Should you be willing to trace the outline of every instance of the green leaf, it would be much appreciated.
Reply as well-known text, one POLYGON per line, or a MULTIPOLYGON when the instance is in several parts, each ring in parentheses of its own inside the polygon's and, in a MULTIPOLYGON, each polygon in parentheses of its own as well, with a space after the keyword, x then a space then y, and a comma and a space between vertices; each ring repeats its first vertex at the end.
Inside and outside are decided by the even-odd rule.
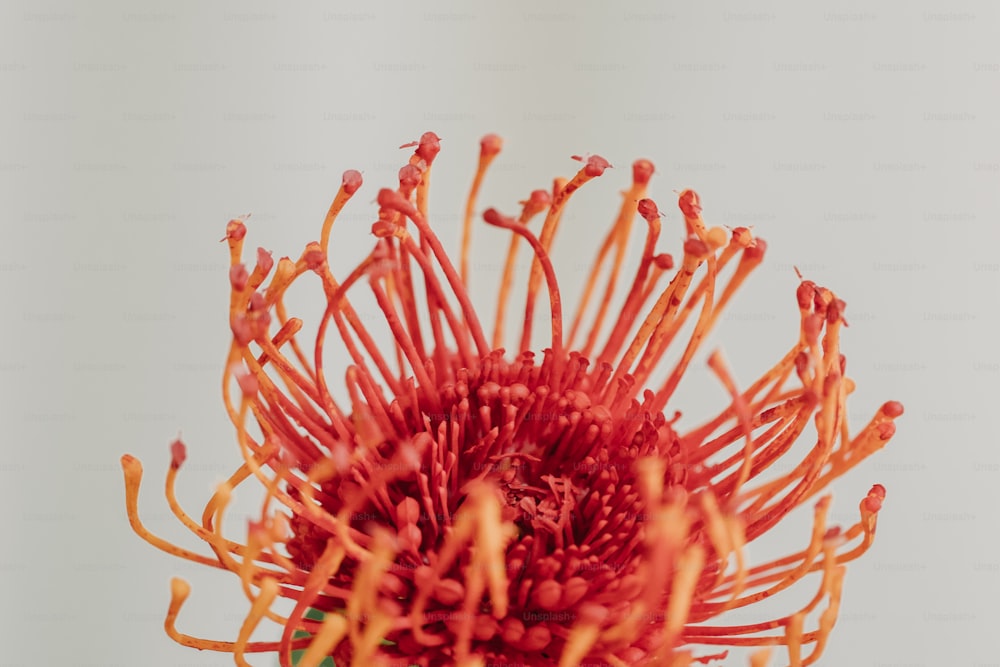
MULTIPOLYGON (((322 622, 325 616, 324 612, 310 608, 305 614, 306 619, 322 622)), ((292 651, 292 665, 298 665, 301 658, 306 649, 292 651)), ((332 658, 327 657, 320 663, 320 667, 336 667, 335 663, 332 658)), ((310 633, 301 630, 294 633, 293 638, 298 638, 311 637, 310 633)), ((382 645, 393 645, 396 643, 383 638, 382 645)), ((412 667, 419 667, 415 665, 412 667)))
MULTIPOLYGON (((321 622, 324 618, 324 613, 318 610, 309 608, 304 618, 321 622)), ((298 665, 301 658, 305 651, 303 648, 292 652, 291 656, 293 665, 298 665)), ((332 658, 327 657, 320 663, 320 667, 336 667, 332 658)), ((299 630, 292 636, 295 638, 311 637, 309 632, 299 630)))

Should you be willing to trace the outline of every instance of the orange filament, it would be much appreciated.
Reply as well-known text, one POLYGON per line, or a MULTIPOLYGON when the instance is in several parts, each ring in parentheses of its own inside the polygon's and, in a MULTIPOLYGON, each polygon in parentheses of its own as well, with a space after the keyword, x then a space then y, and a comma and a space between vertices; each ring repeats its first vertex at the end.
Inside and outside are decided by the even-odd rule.
POLYGON ((572 345, 595 286, 601 268, 612 246, 615 246, 615 255, 603 296, 586 342, 581 351, 585 356, 589 356, 599 334, 611 300, 615 292, 616 283, 622 267, 632 224, 637 213, 637 203, 644 198, 647 185, 654 171, 654 165, 647 160, 638 160, 633 165, 633 183, 631 188, 623 194, 623 202, 617 218, 601 246, 593 270, 589 276, 569 336, 569 343, 572 345))
POLYGON ((469 258, 471 246, 471 238, 472 226, 478 194, 487 170, 489 166, 502 149, 502 139, 496 135, 490 135, 484 136, 481 142, 481 147, 479 163, 467 200, 463 223, 460 259, 460 273, 463 284, 469 285, 469 258))

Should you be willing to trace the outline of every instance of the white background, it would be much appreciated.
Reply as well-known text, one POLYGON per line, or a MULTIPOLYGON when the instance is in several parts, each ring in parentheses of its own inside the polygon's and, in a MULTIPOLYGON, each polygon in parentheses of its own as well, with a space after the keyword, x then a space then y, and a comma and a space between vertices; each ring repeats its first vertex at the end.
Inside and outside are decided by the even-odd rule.
MULTIPOLYGON (((792 2, 728 3, 463 3, 143 3, 107 2, 5 2, 0 9, 0 378, 3 434, 0 470, 1 665, 224 665, 229 657, 175 647, 161 631, 170 575, 182 574, 195 585, 180 628, 195 635, 232 639, 245 610, 232 577, 176 562, 133 537, 126 524, 118 456, 128 450, 147 463, 142 507, 148 524, 166 536, 185 539, 160 497, 169 441, 182 429, 190 451, 178 492, 193 513, 239 457, 217 391, 228 340, 226 250, 217 243, 229 218, 251 211, 249 243, 294 256, 315 236, 344 168, 362 169, 367 182, 335 232, 334 260, 345 268, 370 245, 371 200, 406 157, 395 147, 432 129, 444 138, 432 188, 433 221, 451 248, 482 133, 498 132, 508 140, 481 201, 512 213, 526 193, 576 169, 570 154, 598 152, 619 167, 588 187, 568 213, 557 256, 571 300, 638 156, 657 163, 651 194, 669 216, 661 244, 676 255, 680 231, 672 190, 695 187, 711 224, 751 225, 770 243, 768 257, 710 343, 723 348, 739 380, 746 382, 777 358, 795 337, 794 265, 847 300, 850 326, 844 345, 858 389, 851 405, 852 424, 861 424, 885 399, 896 398, 908 408, 892 445, 835 487, 834 519, 847 525, 870 484, 881 481, 889 490, 874 550, 849 568, 840 620, 823 665, 994 665, 998 594, 996 405, 1000 355, 996 348, 1000 188, 1000 55, 997 8, 992 2, 843 3, 806 8, 792 2)), ((490 306, 497 245, 478 235, 476 299, 490 306)), ((779 551, 800 549, 805 534, 792 531, 779 551)))

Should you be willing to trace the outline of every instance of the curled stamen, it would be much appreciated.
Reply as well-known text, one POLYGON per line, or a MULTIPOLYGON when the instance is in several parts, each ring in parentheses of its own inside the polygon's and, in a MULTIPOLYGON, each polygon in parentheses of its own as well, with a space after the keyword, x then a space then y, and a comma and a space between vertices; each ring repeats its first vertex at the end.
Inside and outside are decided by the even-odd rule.
POLYGON ((550 299, 552 331, 552 348, 554 356, 561 357, 563 350, 561 298, 555 273, 547 254, 540 240, 535 237, 524 225, 501 215, 494 209, 489 209, 484 214, 484 220, 489 224, 499 227, 509 229, 527 240, 531 247, 547 281, 550 299))
MULTIPOLYGON (((563 210, 572 194, 584 184, 592 179, 601 175, 611 165, 600 156, 593 155, 586 158, 573 155, 573 159, 586 162, 585 166, 555 194, 542 228, 539 238, 541 248, 548 252, 560 221, 563 210)), ((532 326, 536 294, 542 280, 543 270, 537 252, 529 278, 527 300, 525 310, 525 321, 519 349, 526 350, 530 348, 532 326)))
MULTIPOLYGON (((510 294, 520 235, 514 234, 511 238, 509 246, 499 293, 496 313, 493 344, 494 349, 500 348, 502 344, 507 303, 510 294)), ((522 202, 522 213, 518 221, 521 225, 526 225, 535 216, 550 206, 551 199, 547 191, 541 190, 534 190, 528 200, 522 202)))

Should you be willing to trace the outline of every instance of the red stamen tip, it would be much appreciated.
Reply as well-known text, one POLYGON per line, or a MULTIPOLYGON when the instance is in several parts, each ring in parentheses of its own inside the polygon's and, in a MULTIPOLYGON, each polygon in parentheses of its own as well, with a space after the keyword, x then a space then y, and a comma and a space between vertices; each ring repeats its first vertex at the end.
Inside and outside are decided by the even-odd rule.
POLYGON ((344 171, 342 178, 342 187, 345 193, 352 196, 363 184, 363 178, 360 172, 352 169, 344 171))
POLYGON ((315 242, 310 242, 306 247, 303 253, 302 258, 307 268, 313 271, 320 271, 326 262, 326 256, 319 244, 315 242))
POLYGON ((881 410, 888 418, 895 418, 901 416, 904 412, 904 406, 899 401, 888 401, 881 406, 881 410))
POLYGON ((672 255, 664 252, 653 257, 654 264, 660 269, 664 271, 668 271, 673 269, 675 264, 672 255))
POLYGON ((598 155, 589 155, 587 156, 573 155, 571 159, 582 162, 587 162, 583 172, 590 177, 596 177, 602 175, 604 170, 613 166, 605 159, 598 155))
POLYGON ((387 188, 383 188, 378 192, 377 201, 380 207, 391 210, 396 211, 405 215, 415 215, 417 211, 416 207, 402 195, 398 192, 387 188))
POLYGON ((830 304, 827 310, 826 316, 827 318, 827 322, 832 324, 843 319, 843 313, 846 308, 846 302, 840 299, 834 299, 830 304))
POLYGON ((425 132, 421 137, 415 153, 420 158, 429 166, 440 151, 440 138, 433 132, 425 132))
POLYGON ((495 226, 506 226, 514 224, 513 219, 502 215, 496 208, 488 208, 483 214, 483 218, 486 223, 495 226))
POLYGON ((523 214, 525 217, 534 215, 548 208, 551 203, 551 196, 548 191, 539 189, 531 192, 529 199, 518 202, 523 206, 523 214))
POLYGON ((751 247, 755 244, 755 240, 750 229, 746 227, 737 227, 732 230, 732 238, 734 243, 745 248, 751 247))
POLYGON ((186 459, 186 447, 179 437, 170 444, 171 460, 171 467, 174 469, 179 469, 186 459))
POLYGON ((705 242, 698 238, 688 238, 684 244, 684 253, 694 258, 699 259, 706 257, 710 252, 710 248, 705 242))
POLYGON ((246 226, 241 219, 231 219, 227 225, 226 232, 226 237, 222 240, 238 241, 242 240, 245 236, 247 232, 246 226))
POLYGON ((815 284, 810 281, 802 281, 797 289, 796 294, 797 301, 800 309, 805 310, 810 308, 814 300, 815 294, 815 284))
POLYGON ((400 189, 406 195, 414 191, 419 184, 422 177, 422 171, 416 165, 408 164, 400 169, 398 174, 400 189))
POLYGON ((807 352, 801 351, 796 356, 794 361, 796 370, 800 378, 804 376, 810 365, 810 358, 807 352))
POLYGON ((877 426, 879 440, 886 441, 892 438, 895 433, 896 429, 895 423, 890 421, 882 423, 877 426))
POLYGON ((249 274, 244 264, 240 263, 231 266, 229 272, 231 287, 234 291, 239 292, 245 289, 249 278, 249 274))
POLYGON ((605 159, 598 155, 591 155, 586 160, 585 174, 591 177, 597 177, 603 174, 604 171, 613 166, 605 159))
POLYGON ((743 257, 748 261, 759 262, 763 260, 767 249, 767 244, 765 240, 761 238, 754 238, 751 244, 744 249, 743 257))
POLYGON ((493 134, 487 134, 480 140, 481 152, 481 156, 486 157, 495 156, 501 152, 503 144, 503 140, 499 135, 493 134))
POLYGON ((257 267, 261 274, 262 278, 267 276, 271 270, 274 264, 272 253, 259 246, 257 250, 257 267))
POLYGON ((699 195, 694 191, 689 189, 680 192, 678 204, 685 218, 696 218, 700 216, 702 209, 699 195))
POLYGON ((880 511, 886 496, 886 488, 880 484, 875 484, 869 491, 867 496, 862 502, 863 507, 866 511, 874 513, 880 511))
POLYGON ((241 314, 234 317, 231 322, 231 330, 237 343, 241 346, 246 347, 254 338, 254 336, 251 325, 245 314, 241 314))
POLYGON ((637 211, 647 222, 651 222, 655 219, 660 217, 657 205, 653 200, 646 198, 639 200, 637 207, 637 211))
POLYGON ((386 238, 394 235, 398 227, 395 223, 384 220, 379 220, 372 224, 371 233, 378 238, 386 238))
POLYGON ((655 170, 655 168, 652 162, 646 159, 638 159, 633 164, 633 181, 637 184, 644 185, 648 183, 655 170))
POLYGON ((828 288, 820 287, 815 290, 814 304, 815 312, 824 316, 828 306, 832 303, 834 297, 832 292, 828 288))
POLYGON ((825 542, 829 542, 836 541, 840 539, 842 535, 842 528, 839 526, 833 526, 828 528, 824 534, 823 539, 825 542))

